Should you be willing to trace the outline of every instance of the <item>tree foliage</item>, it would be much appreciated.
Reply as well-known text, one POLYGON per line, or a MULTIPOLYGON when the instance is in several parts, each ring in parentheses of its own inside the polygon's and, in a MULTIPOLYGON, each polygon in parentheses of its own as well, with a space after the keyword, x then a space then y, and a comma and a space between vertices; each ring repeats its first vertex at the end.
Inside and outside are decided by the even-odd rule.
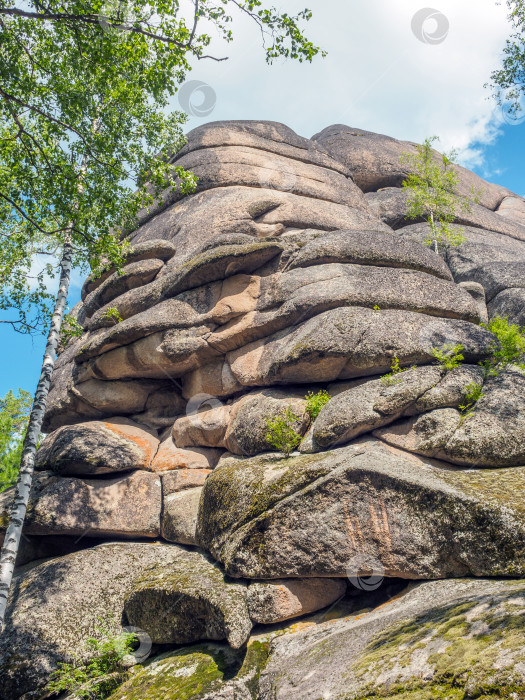
POLYGON ((32 402, 32 397, 30 393, 19 388, 17 394, 10 390, 0 401, 0 492, 16 484, 22 448, 32 402))
POLYGON ((509 11, 509 18, 515 31, 507 41, 503 51, 503 60, 502 67, 492 72, 490 85, 494 92, 494 96, 500 104, 507 103, 506 108, 508 115, 511 119, 517 119, 519 114, 522 110, 521 101, 522 96, 525 91, 525 0, 507 0, 509 11))
POLYGON ((75 245, 74 265, 99 271, 108 261, 120 269, 126 248, 111 228, 117 224, 125 230, 134 227, 138 210, 150 205, 169 186, 188 194, 195 187, 195 177, 170 163, 170 156, 184 144, 182 129, 186 116, 170 109, 170 101, 190 69, 192 61, 206 58, 224 60, 209 53, 213 35, 219 41, 232 41, 233 11, 249 16, 261 28, 268 62, 280 57, 310 61, 320 50, 305 38, 299 24, 311 18, 307 9, 295 16, 265 8, 260 0, 246 2, 231 0, 161 0, 151 3, 140 0, 106 4, 98 0, 30 0, 16 4, 0 0, 0 245, 0 308, 7 323, 24 332, 36 331, 48 316, 51 301, 48 288, 66 237, 75 245))
POLYGON ((434 249, 438 253, 438 244, 459 245, 465 240, 461 230, 452 225, 458 213, 470 211, 471 206, 468 200, 456 195, 459 178, 454 166, 456 153, 452 152, 448 154, 439 154, 432 147, 432 143, 438 140, 436 136, 425 140, 423 144, 417 146, 416 153, 407 153, 402 156, 402 163, 408 165, 410 172, 403 184, 407 194, 407 218, 412 219, 424 218, 429 224, 431 233, 427 243, 434 245, 434 249))

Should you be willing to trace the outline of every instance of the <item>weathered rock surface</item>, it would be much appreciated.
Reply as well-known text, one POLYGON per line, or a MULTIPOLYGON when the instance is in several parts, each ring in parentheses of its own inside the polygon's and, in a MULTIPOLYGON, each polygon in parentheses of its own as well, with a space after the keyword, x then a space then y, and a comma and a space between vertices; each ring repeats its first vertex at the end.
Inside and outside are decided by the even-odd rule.
POLYGON ((416 453, 438 458, 459 465, 477 467, 512 467, 525 465, 525 377, 521 372, 509 370, 487 380, 483 385, 483 394, 473 407, 472 411, 466 418, 454 409, 432 411, 426 415, 410 419, 394 426, 376 431, 375 435, 388 443, 416 453))
MULTIPOLYGON (((407 211, 406 192, 399 188, 386 188, 379 191, 367 194, 366 199, 371 209, 377 217, 386 224, 395 229, 401 228, 411 223, 407 218, 407 211)), ((455 223, 462 225, 477 227, 504 234, 520 241, 525 241, 525 225, 501 216, 478 204, 472 203, 470 212, 459 212, 455 218, 455 223)))
POLYGON ((182 468, 162 474, 163 494, 169 494, 199 487, 203 485, 207 477, 211 472, 211 470, 202 468, 194 469, 196 468, 188 469, 182 468))
POLYGON ((300 435, 304 434, 309 423, 309 418, 305 411, 306 403, 305 397, 306 391, 287 387, 287 390, 264 390, 260 392, 251 392, 233 403, 230 418, 224 439, 225 446, 231 453, 248 456, 276 449, 267 439, 268 429, 267 421, 285 416, 286 409, 291 409, 292 415, 296 417, 288 424, 300 435))
POLYGON ((226 639, 233 648, 239 648, 247 641, 252 625, 248 615, 246 586, 245 582, 236 582, 226 579, 219 566, 197 552, 189 552, 179 560, 175 560, 168 565, 155 567, 135 580, 125 603, 126 614, 131 625, 144 629, 156 643, 168 643, 187 644, 203 639, 217 640, 226 639))
POLYGON ((371 438, 329 452, 293 457, 287 460, 258 457, 250 460, 227 460, 209 476, 203 488, 197 534, 199 543, 224 565, 230 575, 251 578, 272 578, 318 576, 345 576, 352 561, 366 553, 386 575, 407 578, 436 578, 473 575, 514 575, 525 572, 525 516, 521 494, 524 485, 525 469, 499 470, 459 470, 390 448, 371 438))
POLYGON ((486 297, 484 288, 480 283, 473 281, 467 281, 463 282, 459 282, 459 286, 461 287, 471 295, 475 302, 479 312, 480 322, 483 323, 487 323, 489 319, 486 301, 486 297))
POLYGON ((512 322, 520 326, 525 326, 525 289, 521 288, 511 288, 501 292, 494 297, 488 306, 488 310, 491 317, 497 316, 506 317, 512 322))
POLYGON ((151 470, 155 472, 175 470, 209 470, 215 467, 222 453, 223 450, 203 447, 193 447, 186 449, 177 447, 171 435, 161 442, 158 450, 151 464, 151 470))
POLYGON ((198 514, 202 485, 182 490, 174 490, 175 485, 172 480, 163 478, 163 503, 161 533, 165 540, 182 544, 193 545, 197 544, 196 539, 196 531, 198 514))
POLYGON ((385 375, 382 379, 358 381, 355 386, 337 394, 321 411, 314 424, 312 438, 321 449, 343 444, 364 433, 393 422, 403 416, 418 414, 432 409, 458 406, 463 402, 469 385, 482 382, 483 372, 479 366, 465 365, 447 373, 438 366, 419 367, 402 372, 396 375, 385 375))
MULTIPOLYGON (((175 246, 166 240, 161 239, 157 239, 134 245, 125 257, 128 264, 143 260, 158 259, 164 262, 172 258, 176 251, 175 246)), ((113 268, 109 268, 96 278, 88 277, 83 285, 81 295, 83 300, 113 274, 113 268)))
MULTIPOLYGON (((148 259, 135 262, 124 266, 120 274, 115 272, 111 275, 99 286, 84 299, 84 309, 87 317, 91 317, 93 313, 127 291, 146 285, 153 280, 164 266, 163 260, 148 259)), ((109 318, 108 320, 110 324, 115 324, 117 320, 109 318)))
POLYGON ((447 344, 462 344, 465 349, 464 355, 467 362, 477 361, 488 355, 495 342, 494 336, 478 326, 461 320, 431 318, 424 314, 402 311, 377 310, 355 307, 337 309, 323 313, 306 322, 227 354, 226 359, 186 375, 183 380, 184 394, 188 397, 203 393, 220 396, 232 394, 247 386, 323 382, 329 382, 341 379, 385 373, 389 371, 392 359, 397 355, 401 365, 422 364, 433 361, 432 350, 447 344))
MULTIPOLYGON (((402 157, 406 154, 412 155, 416 153, 415 143, 400 140, 383 135, 338 124, 326 128, 311 138, 315 143, 319 144, 348 168, 356 184, 366 193, 389 187, 400 188, 410 171, 408 165, 402 162, 402 157)), ((459 180, 458 193, 469 198, 476 196, 481 205, 494 211, 498 206, 501 213, 510 210, 510 206, 504 204, 505 200, 511 193, 505 188, 486 181, 467 169, 454 165, 459 180)), ((436 160, 440 160, 440 155, 436 152, 436 160)), ((521 198, 516 199, 521 202, 521 198)))
POLYGON ((511 697, 521 697, 525 691, 525 585, 523 581, 451 580, 424 583, 413 587, 405 594, 367 615, 340 620, 276 638, 272 641, 269 660, 261 675, 257 697, 261 700, 316 700, 321 697, 344 697, 354 700, 371 697, 429 700, 435 698, 490 697, 492 687, 511 697))
POLYGON ((451 279, 450 271, 441 258, 428 248, 393 233, 384 233, 372 231, 351 231, 319 232, 295 253, 287 264, 287 269, 291 269, 331 263, 343 263, 409 269, 428 273, 447 280, 451 279))
POLYGON ((286 579, 270 581, 252 581, 248 588, 248 607, 251 620, 255 623, 272 624, 317 611, 333 603, 344 595, 347 587, 346 579, 313 578, 305 579, 286 579))
POLYGON ((105 422, 95 421, 62 427, 47 436, 38 450, 36 461, 36 469, 50 470, 60 475, 91 475, 150 468, 151 462, 159 447, 159 442, 156 436, 150 431, 128 419, 116 417, 105 422))
POLYGON ((115 623, 119 625, 124 609, 124 599, 135 577, 156 563, 171 564, 187 552, 175 545, 160 544, 120 543, 101 545, 43 563, 15 579, 8 606, 5 630, 0 639, 0 695, 5 698, 16 698, 43 687, 49 674, 56 669, 59 662, 73 662, 74 657, 87 660, 89 655, 84 643, 89 636, 99 636, 97 629, 101 619, 108 620, 112 615, 115 623))
MULTIPOLYGON (((49 472, 42 472, 34 477, 24 529, 27 533, 39 535, 72 535, 94 537, 152 538, 160 535, 161 493, 161 482, 157 475, 141 471, 104 479, 93 479, 55 476, 49 472)), ((1 526, 4 530, 7 526, 9 508, 14 494, 14 488, 0 494, 1 526)))

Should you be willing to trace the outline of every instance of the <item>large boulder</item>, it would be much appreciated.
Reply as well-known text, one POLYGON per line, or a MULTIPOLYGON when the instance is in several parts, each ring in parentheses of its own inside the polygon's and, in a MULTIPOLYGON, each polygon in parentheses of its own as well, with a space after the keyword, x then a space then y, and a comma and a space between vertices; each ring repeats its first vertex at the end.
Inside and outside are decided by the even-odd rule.
POLYGON ((38 689, 42 689, 52 671, 56 670, 59 663, 88 659, 90 652, 84 644, 89 637, 100 638, 100 620, 120 625, 124 609, 124 600, 135 578, 154 564, 170 564, 187 554, 181 547, 164 544, 119 543, 101 545, 40 564, 14 579, 7 610, 6 626, 0 638, 0 697, 16 700, 27 693, 34 693, 33 697, 39 697, 38 689))
POLYGON ((170 562, 168 566, 154 567, 134 581, 125 603, 126 614, 130 624, 146 631, 154 642, 185 644, 203 639, 216 640, 227 639, 232 648, 240 648, 247 640, 252 627, 248 613, 246 583, 239 581, 235 582, 227 579, 217 564, 212 562, 198 552, 187 552, 183 558, 170 562))
POLYGON ((281 459, 267 456, 246 460, 230 458, 217 467, 207 479, 201 497, 197 535, 199 543, 224 565, 230 575, 251 578, 272 578, 318 576, 345 576, 354 561, 365 554, 373 560, 380 571, 388 576, 417 579, 463 576, 497 576, 525 574, 525 519, 521 501, 525 468, 494 470, 462 470, 414 456, 387 446, 372 437, 332 451, 281 459))
MULTIPOLYGON (((416 155, 416 143, 405 141, 400 141, 382 134, 379 134, 339 124, 327 127, 312 137, 313 141, 328 151, 334 159, 338 160, 348 168, 356 184, 366 193, 388 187, 400 187, 410 172, 409 164, 402 161, 405 155, 416 155)), ((477 199, 483 206, 493 210, 502 205, 506 197, 511 194, 507 189, 484 180, 472 172, 455 164, 454 169, 458 177, 458 193, 464 196, 477 199)), ((439 163, 441 155, 434 151, 435 159, 439 163)), ((501 212, 510 210, 510 206, 504 206, 501 212)))
POLYGON ((489 377, 482 386, 482 395, 466 416, 453 409, 431 411, 426 415, 412 418, 395 425, 375 431, 375 435, 390 444, 412 452, 445 460, 454 464, 476 467, 512 467, 525 465, 525 375, 518 371, 507 370, 494 377, 489 377))
POLYGON ((228 396, 247 386, 265 386, 280 384, 327 382, 348 378, 381 374, 389 371, 394 357, 398 358, 401 365, 424 364, 434 361, 432 351, 446 345, 463 344, 466 362, 475 362, 489 356, 496 340, 491 333, 467 321, 435 318, 422 313, 392 310, 376 310, 360 307, 349 307, 327 311, 305 322, 226 354, 225 358, 186 375, 183 380, 184 393, 188 398, 202 392, 215 396, 228 396))
POLYGON ((106 421, 94 421, 62 427, 46 436, 37 453, 35 468, 42 470, 50 470, 59 475, 93 475, 149 468, 159 446, 159 441, 153 432, 128 419, 116 417, 106 421))
POLYGON ((314 612, 330 605, 345 595, 347 587, 346 579, 316 578, 307 578, 303 579, 286 579, 270 581, 252 581, 248 588, 248 607, 251 620, 255 623, 266 624, 272 624, 314 612))
POLYGON ((257 696, 258 700, 313 700, 344 697, 353 700, 369 698, 428 700, 436 698, 522 698, 525 694, 525 582, 517 580, 502 581, 486 580, 448 580, 419 584, 367 615, 343 619, 276 638, 272 641, 269 659, 261 675, 257 696))
POLYGON ((314 424, 312 438, 320 449, 324 449, 347 442, 362 434, 391 423, 403 416, 418 414, 434 409, 460 405, 464 400, 470 384, 483 382, 483 372, 480 366, 464 365, 448 373, 438 366, 416 367, 400 373, 386 375, 382 378, 368 381, 356 380, 354 386, 336 395, 321 411, 314 424))
MULTIPOLYGON (((161 477, 147 472, 137 471, 107 479, 92 479, 56 476, 49 472, 40 472, 33 480, 24 528, 27 533, 38 535, 76 535, 79 542, 82 537, 95 537, 154 538, 160 534, 160 522, 162 502, 161 477)), ((14 488, 0 494, 0 527, 6 529, 10 507, 14 496, 14 488)))

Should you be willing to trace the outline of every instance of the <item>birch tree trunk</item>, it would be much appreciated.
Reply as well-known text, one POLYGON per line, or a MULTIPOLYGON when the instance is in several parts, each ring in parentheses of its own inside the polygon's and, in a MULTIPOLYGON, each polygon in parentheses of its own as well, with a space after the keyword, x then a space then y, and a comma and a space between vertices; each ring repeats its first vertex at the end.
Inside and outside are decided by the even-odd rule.
MULTIPOLYGON (((74 222, 70 221, 66 227, 63 251, 60 265, 61 269, 60 280, 43 359, 41 374, 39 379, 24 441, 19 474, 13 503, 11 509, 9 522, 0 557, 0 635, 4 629, 7 604, 17 555, 19 548, 33 478, 36 450, 45 412, 61 329, 69 291, 71 268, 74 249, 71 238, 74 222)), ((89 156, 84 155, 80 166, 77 190, 79 194, 83 192, 83 182, 87 171, 89 156)), ((100 124, 100 112, 103 102, 101 98, 91 130, 93 134, 97 132, 100 124)), ((73 203, 73 211, 78 210, 78 200, 73 203)))
POLYGON ((19 475, 7 530, 0 558, 0 633, 3 629, 7 602, 27 508, 34 470, 34 465, 38 439, 40 434, 57 350, 62 322, 68 296, 73 248, 68 234, 61 261, 60 281, 43 360, 41 374, 37 387, 24 442, 19 475))

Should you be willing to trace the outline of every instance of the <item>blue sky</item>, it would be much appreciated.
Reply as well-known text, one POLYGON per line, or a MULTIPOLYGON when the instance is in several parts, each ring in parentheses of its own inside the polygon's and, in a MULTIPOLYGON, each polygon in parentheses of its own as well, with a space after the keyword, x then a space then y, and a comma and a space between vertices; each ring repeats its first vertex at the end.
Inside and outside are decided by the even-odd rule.
MULTIPOLYGON (((445 150, 459 148, 461 162, 487 179, 505 186, 521 195, 525 195, 524 149, 525 123, 509 124, 504 111, 497 106, 484 86, 501 60, 502 50, 510 30, 506 17, 506 6, 491 0, 429 0, 430 6, 419 0, 288 0, 280 6, 290 13, 307 6, 315 13, 306 33, 330 53, 327 58, 316 60, 313 65, 288 63, 266 66, 257 31, 244 18, 238 19, 234 44, 216 47, 216 55, 229 56, 229 61, 219 63, 200 61, 188 79, 201 81, 210 87, 216 105, 205 117, 191 116, 188 129, 211 120, 230 119, 267 119, 284 122, 300 134, 309 137, 329 124, 340 123, 418 142, 437 134, 445 150)), ((0 395, 18 386, 32 391, 37 383, 45 338, 21 336, 0 323, 0 343, 3 372, 0 378, 0 395)), ((78 301, 80 278, 76 277, 69 298, 71 307, 78 301)), ((192 110, 201 103, 204 95, 196 90, 191 97, 192 110)), ((176 99, 173 107, 181 108, 176 99)))

